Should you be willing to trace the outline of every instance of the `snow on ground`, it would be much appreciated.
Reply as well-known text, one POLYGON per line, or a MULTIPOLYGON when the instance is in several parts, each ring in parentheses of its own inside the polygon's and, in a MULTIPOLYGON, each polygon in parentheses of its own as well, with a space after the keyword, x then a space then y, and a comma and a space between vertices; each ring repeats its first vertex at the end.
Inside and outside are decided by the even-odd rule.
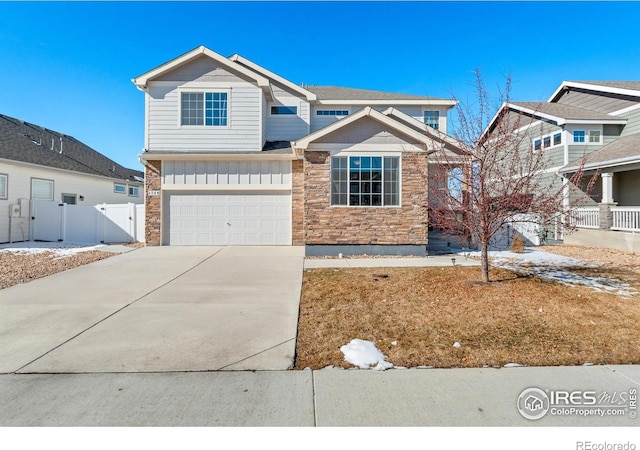
POLYGON ((346 361, 362 369, 385 370, 393 367, 392 363, 386 361, 386 356, 377 348, 373 342, 359 339, 353 339, 349 344, 343 345, 340 349, 343 354, 346 361))
POLYGON ((71 255, 82 252, 96 250, 104 246, 103 244, 95 245, 81 244, 77 244, 65 242, 16 242, 18 243, 4 244, 0 244, 0 253, 6 253, 8 252, 18 254, 37 254, 47 252, 51 252, 57 257, 71 256, 71 255))
MULTIPOLYGON (((540 249, 532 248, 527 248, 524 253, 514 253, 510 251, 489 251, 489 257, 491 265, 512 270, 516 272, 539 276, 539 277, 569 285, 583 285, 600 292, 607 292, 625 296, 637 295, 638 291, 633 288, 626 282, 617 278, 592 274, 582 274, 583 269, 594 269, 603 267, 577 259, 550 253, 540 249)), ((480 258, 480 252, 475 251, 468 256, 480 258)))

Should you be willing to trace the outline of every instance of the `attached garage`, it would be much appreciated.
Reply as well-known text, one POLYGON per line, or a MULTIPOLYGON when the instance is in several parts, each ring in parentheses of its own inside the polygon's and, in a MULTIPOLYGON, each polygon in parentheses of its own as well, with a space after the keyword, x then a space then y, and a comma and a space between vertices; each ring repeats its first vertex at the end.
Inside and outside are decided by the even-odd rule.
POLYGON ((224 160, 202 161, 176 160, 162 161, 162 245, 292 245, 292 231, 291 160, 267 160, 224 160))
POLYGON ((291 196, 289 192, 178 192, 165 191, 164 196, 164 245, 291 245, 291 196))

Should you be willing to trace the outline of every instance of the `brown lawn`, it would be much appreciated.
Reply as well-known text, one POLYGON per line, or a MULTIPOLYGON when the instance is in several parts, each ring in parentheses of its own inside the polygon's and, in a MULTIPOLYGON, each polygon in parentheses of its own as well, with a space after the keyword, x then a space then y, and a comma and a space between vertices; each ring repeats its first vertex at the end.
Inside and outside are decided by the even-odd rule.
MULTIPOLYGON (((332 365, 350 368, 339 348, 354 338, 370 340, 397 366, 469 367, 496 366, 512 363, 534 366, 545 365, 616 364, 640 363, 640 296, 624 297, 598 292, 585 287, 572 287, 542 280, 535 277, 523 277, 502 269, 491 269, 492 282, 486 285, 480 282, 479 268, 447 267, 442 268, 348 269, 317 269, 305 271, 298 330, 296 369, 310 368, 317 369, 332 365), (453 348, 453 342, 461 342, 461 348, 453 348)), ((623 275, 636 289, 640 288, 640 279, 637 272, 612 269, 611 274, 623 275)))

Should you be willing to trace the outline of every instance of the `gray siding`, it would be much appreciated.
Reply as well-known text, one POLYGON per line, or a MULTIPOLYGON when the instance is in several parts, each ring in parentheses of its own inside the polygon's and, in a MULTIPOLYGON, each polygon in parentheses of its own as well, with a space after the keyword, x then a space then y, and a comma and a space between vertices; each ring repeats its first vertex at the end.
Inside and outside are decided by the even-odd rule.
POLYGON ((228 68, 222 66, 208 57, 204 55, 155 79, 154 81, 179 81, 186 82, 190 81, 207 82, 218 82, 225 83, 234 82, 241 80, 253 83, 253 81, 241 74, 230 71, 228 68))
POLYGON ((307 135, 310 131, 310 106, 307 101, 299 97, 295 96, 276 85, 273 85, 274 101, 268 103, 267 120, 267 140, 272 141, 278 141, 295 140, 307 135), (270 110, 273 105, 297 106, 297 115, 271 115, 270 110))
POLYGON ((342 128, 319 139, 314 142, 321 143, 335 143, 356 144, 360 143, 369 144, 404 144, 408 142, 407 137, 395 131, 372 119, 366 117, 354 123, 342 128))
MULTIPOLYGON (((229 90, 229 127, 180 126, 180 103, 179 82, 169 84, 155 84, 151 82, 149 89, 148 145, 150 151, 190 152, 207 151, 258 151, 262 149, 262 137, 260 131, 261 114, 260 109, 262 93, 260 89, 248 83, 232 86, 229 90)), ((225 89, 217 86, 211 90, 225 89)), ((236 79, 236 84, 241 80, 236 79)))
POLYGON ((613 142, 619 138, 623 127, 620 125, 603 125, 603 144, 606 145, 613 142))
POLYGON ((580 89, 571 89, 560 98, 556 103, 560 103, 594 111, 602 112, 607 114, 637 104, 639 98, 599 92, 587 91, 580 89))
MULTIPOLYGON (((346 105, 316 105, 311 109, 310 126, 310 131, 313 132, 324 127, 329 125, 339 119, 335 116, 317 116, 316 113, 317 110, 346 110, 350 112, 350 114, 359 109, 359 107, 354 109, 350 106, 346 105)), ((340 116, 341 119, 347 116, 340 116)))
POLYGON ((640 133, 640 109, 637 109, 625 114, 618 117, 622 117, 627 118, 628 121, 621 134, 621 138, 622 137, 637 133, 640 133))

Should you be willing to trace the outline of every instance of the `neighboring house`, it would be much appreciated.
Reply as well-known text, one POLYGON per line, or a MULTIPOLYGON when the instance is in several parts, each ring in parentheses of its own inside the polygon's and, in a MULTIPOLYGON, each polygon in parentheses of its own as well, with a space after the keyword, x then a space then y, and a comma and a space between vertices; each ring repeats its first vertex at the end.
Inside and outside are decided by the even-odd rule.
POLYGON ((427 207, 427 176, 430 150, 440 145, 457 152, 458 143, 446 135, 447 113, 457 103, 452 100, 330 86, 299 86, 240 56, 224 57, 204 47, 199 47, 131 80, 145 95, 145 148, 141 157, 146 167, 146 245, 306 245, 306 254, 371 253, 425 254, 428 238, 427 207))
POLYGON ((0 114, 0 242, 29 240, 30 199, 41 199, 70 204, 91 205, 102 203, 143 203, 143 172, 125 168, 70 136, 0 114))
POLYGON ((585 207, 579 210, 572 219, 580 229, 563 237, 565 243, 602 246, 640 252, 640 185, 640 81, 564 81, 547 102, 510 102, 504 105, 493 121, 499 117, 518 116, 528 119, 523 122, 531 135, 528 151, 544 151, 548 156, 548 172, 558 177, 559 182, 567 183, 570 176, 579 170, 583 170, 586 177, 599 173, 598 180, 585 203, 585 207))

